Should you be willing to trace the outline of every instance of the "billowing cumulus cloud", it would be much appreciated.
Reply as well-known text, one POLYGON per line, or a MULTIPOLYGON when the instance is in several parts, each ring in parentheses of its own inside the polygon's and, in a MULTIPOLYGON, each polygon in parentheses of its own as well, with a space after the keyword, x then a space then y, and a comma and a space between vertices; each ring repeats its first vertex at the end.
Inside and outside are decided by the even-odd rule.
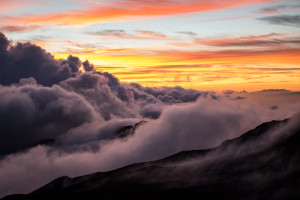
MULTIPOLYGON (((50 88, 37 85, 25 84, 26 85, 0 86, 0 94, 1 98, 0 103, 0 115, 1 119, 0 128, 0 154, 5 154, 24 149, 24 148, 36 145, 46 139, 53 139, 63 134, 70 129, 91 121, 95 119, 97 115, 94 111, 93 107, 82 97, 76 93, 68 92, 57 85, 50 88)), ((22 79, 22 83, 26 80, 22 79)))
MULTIPOLYGON (((1 134, 1 146, 0 153, 3 157, 7 154, 23 150, 41 143, 45 140, 60 140, 70 129, 76 129, 81 126, 88 127, 92 132, 96 132, 104 120, 118 119, 139 118, 140 120, 144 117, 149 118, 158 118, 165 107, 172 104, 195 101, 202 93, 194 90, 186 90, 180 87, 172 88, 146 88, 136 84, 121 84, 117 78, 108 73, 95 72, 94 66, 87 61, 82 63, 78 58, 70 55, 66 60, 55 60, 52 55, 39 47, 28 43, 21 43, 13 44, 1 33, 0 37, 1 63, 0 67, 1 73, 0 85, 1 89, 0 114, 3 119, 0 124, 1 134), (88 72, 84 73, 80 72, 79 69, 82 66, 88 72)), ((134 122, 127 124, 132 126, 134 122)), ((134 120, 136 124, 138 120, 134 120)))
POLYGON ((93 65, 87 60, 86 61, 82 63, 85 71, 94 71, 95 69, 93 65))
POLYGON ((299 101, 294 100, 300 97, 294 92, 289 93, 291 101, 287 104, 282 104, 286 94, 277 94, 277 101, 267 105, 259 102, 264 102, 273 97, 264 93, 254 94, 230 91, 220 93, 205 91, 200 91, 178 87, 144 87, 135 83, 124 84, 111 74, 106 72, 96 72, 92 64, 87 61, 82 62, 76 57, 70 56, 65 60, 57 60, 49 53, 37 46, 27 43, 12 44, 4 35, 0 34, 0 174, 0 196, 15 193, 29 192, 57 177, 65 175, 76 176, 94 172, 114 169, 128 164, 161 158, 183 150, 213 148, 225 140, 236 137, 245 132, 266 121, 289 117, 299 110, 299 101), (255 101, 250 99, 259 99, 257 95, 269 98, 255 101), (278 109, 269 109, 274 105, 278 109))
POLYGON ((71 56, 66 60, 55 60, 53 56, 41 48, 32 44, 28 43, 17 43, 16 45, 12 45, 7 39, 4 34, 0 33, 0 51, 1 53, 0 57, 1 61, 0 66, 0 84, 6 85, 18 82, 22 78, 27 78, 32 77, 36 79, 38 83, 49 86, 59 82, 75 75, 78 71, 78 67, 80 63, 79 59, 71 56))

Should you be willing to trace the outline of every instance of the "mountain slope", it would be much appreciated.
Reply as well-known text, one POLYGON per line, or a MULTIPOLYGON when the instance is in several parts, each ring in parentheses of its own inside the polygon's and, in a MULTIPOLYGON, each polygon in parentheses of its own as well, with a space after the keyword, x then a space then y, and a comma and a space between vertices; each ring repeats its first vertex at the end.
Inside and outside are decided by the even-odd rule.
POLYGON ((7 196, 4 200, 13 199, 126 199, 246 199, 300 199, 300 124, 298 119, 289 119, 291 120, 275 121, 265 123, 235 139, 229 140, 223 143, 218 148, 203 150, 185 151, 160 160, 130 165, 119 169, 107 172, 102 172, 74 178, 62 177, 55 180, 27 195, 15 195, 7 196))

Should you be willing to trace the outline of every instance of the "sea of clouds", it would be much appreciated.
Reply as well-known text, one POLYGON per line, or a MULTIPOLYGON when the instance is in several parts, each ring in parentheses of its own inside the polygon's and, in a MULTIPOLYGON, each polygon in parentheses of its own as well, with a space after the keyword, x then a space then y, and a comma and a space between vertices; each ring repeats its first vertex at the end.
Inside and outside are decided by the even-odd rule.
MULTIPOLYGON (((72 177, 100 171, 106 171, 134 163, 162 158, 184 150, 213 148, 226 140, 234 138, 266 121, 275 120, 280 120, 290 117, 299 111, 300 106, 298 93, 289 92, 289 97, 296 100, 286 103, 283 97, 287 93, 277 94, 282 100, 271 107, 249 100, 249 94, 227 91, 222 92, 206 91, 201 91, 179 87, 145 87, 135 83, 122 83, 111 73, 95 71, 94 66, 88 61, 82 62, 79 58, 70 55, 67 60, 57 59, 40 47, 29 43, 14 43, 8 40, 4 34, 0 33, 0 197, 14 193, 27 193, 58 177, 65 175, 72 177), (120 138, 117 131, 126 126, 133 126, 142 121, 147 121, 136 127, 134 133, 120 138), (51 140, 51 144, 44 142, 51 140)), ((268 90, 255 95, 259 97, 268 96, 268 90)))

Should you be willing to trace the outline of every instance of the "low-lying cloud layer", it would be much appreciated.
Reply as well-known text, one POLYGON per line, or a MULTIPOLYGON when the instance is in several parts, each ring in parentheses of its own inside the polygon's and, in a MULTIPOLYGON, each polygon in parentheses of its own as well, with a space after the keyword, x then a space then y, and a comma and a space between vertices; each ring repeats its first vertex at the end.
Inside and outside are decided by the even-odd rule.
MULTIPOLYGON (((64 175, 76 176, 99 171, 109 170, 133 163, 161 158, 183 150, 211 148, 216 146, 225 140, 236 137, 262 123, 274 119, 283 119, 290 116, 300 110, 296 100, 285 104, 284 100, 272 104, 273 108, 247 100, 253 98, 249 94, 230 91, 219 93, 208 91, 200 91, 175 87, 164 87, 160 88, 144 87, 135 83, 126 84, 122 83, 113 75, 105 72, 96 72, 92 64, 87 61, 82 62, 76 57, 70 56, 65 60, 57 60, 50 54, 39 47, 29 43, 13 43, 7 40, 4 34, 0 33, 0 171, 0 196, 15 193, 29 192, 57 177, 64 175), (143 120, 147 122, 137 126, 134 135, 119 138, 118 133, 125 128, 134 125, 143 120), (47 146, 45 141, 52 141, 47 146)), ((290 98, 299 100, 299 94, 290 98)))

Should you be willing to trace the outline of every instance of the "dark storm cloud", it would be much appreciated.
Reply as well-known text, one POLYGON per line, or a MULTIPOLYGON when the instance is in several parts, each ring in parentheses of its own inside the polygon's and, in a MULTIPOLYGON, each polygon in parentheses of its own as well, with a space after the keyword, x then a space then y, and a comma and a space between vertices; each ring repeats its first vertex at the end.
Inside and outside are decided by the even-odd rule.
POLYGON ((299 27, 300 25, 300 15, 279 15, 277 16, 271 16, 259 18, 257 19, 260 20, 265 21, 272 24, 277 24, 281 25, 294 26, 299 27))
POLYGON ((120 83, 118 79, 119 78, 117 78, 113 75, 107 72, 98 72, 94 73, 105 77, 108 81, 107 83, 109 87, 110 87, 112 91, 116 91, 121 84, 120 83))
POLYGON ((7 39, 4 34, 0 33, 0 84, 7 85, 18 82, 22 78, 27 78, 31 77, 35 78, 38 83, 49 86, 76 75, 74 74, 78 71, 78 67, 80 64, 78 58, 70 56, 67 60, 55 60, 53 56, 41 48, 37 46, 30 43, 17 43, 16 45, 12 45, 7 39))
POLYGON ((87 59, 86 61, 82 63, 85 71, 95 71, 95 69, 93 65, 94 64, 91 64, 87 59))
POLYGON ((78 72, 81 65, 81 62, 79 58, 77 57, 73 57, 75 56, 70 55, 67 60, 63 60, 62 63, 63 65, 67 64, 71 70, 71 72, 78 72))
POLYGON ((0 86, 0 94, 1 98, 0 103, 0 116, 1 120, 0 125, 0 154, 5 154, 24 149, 36 145, 46 139, 55 139, 64 134, 70 129, 91 121, 95 118, 95 114, 91 105, 78 95, 67 91, 58 86, 54 86, 50 88, 34 85, 34 79, 31 78, 26 80, 22 78, 20 87, 17 85, 8 87, 6 86, 0 86))
POLYGON ((74 78, 70 78, 60 83, 62 87, 69 91, 76 92, 74 93, 79 94, 92 104, 94 109, 102 115, 104 119, 108 120, 111 119, 112 115, 122 117, 122 118, 129 117, 136 117, 137 115, 131 110, 126 107, 126 104, 113 94, 109 86, 109 81, 104 75, 104 77, 97 74, 83 73, 74 78))
POLYGON ((1 31, 0 34, 0 54, 1 52, 0 56, 1 56, 0 58, 3 59, 4 59, 5 54, 7 53, 6 50, 8 47, 10 43, 6 37, 1 31))

